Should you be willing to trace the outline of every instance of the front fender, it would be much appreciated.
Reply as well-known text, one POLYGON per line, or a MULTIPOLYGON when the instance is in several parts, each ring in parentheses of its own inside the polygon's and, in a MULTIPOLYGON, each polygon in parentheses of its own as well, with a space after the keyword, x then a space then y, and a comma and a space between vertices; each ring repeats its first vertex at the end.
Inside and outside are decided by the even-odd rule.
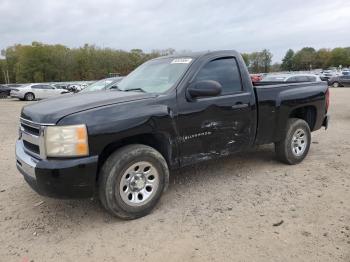
POLYGON ((73 114, 62 118, 57 125, 86 124, 89 136, 89 149, 91 155, 99 155, 109 144, 117 142, 127 138, 143 134, 161 134, 169 139, 171 144, 176 141, 177 133, 176 126, 174 121, 173 112, 167 104, 155 104, 149 101, 147 102, 143 101, 143 103, 128 103, 108 106, 91 109, 73 114))

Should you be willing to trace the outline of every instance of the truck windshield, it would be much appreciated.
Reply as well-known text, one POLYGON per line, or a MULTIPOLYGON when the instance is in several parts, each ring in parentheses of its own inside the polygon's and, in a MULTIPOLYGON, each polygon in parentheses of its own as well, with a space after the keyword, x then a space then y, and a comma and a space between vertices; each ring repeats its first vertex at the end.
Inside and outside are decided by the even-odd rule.
POLYGON ((99 91, 103 89, 108 85, 117 80, 112 78, 106 78, 108 79, 103 79, 92 84, 87 87, 80 92, 82 92, 99 91))
POLYGON ((118 85, 118 89, 122 91, 133 90, 141 90, 148 93, 162 93, 170 89, 182 75, 188 67, 192 60, 192 59, 187 57, 185 58, 163 58, 149 61, 143 64, 137 68, 121 81, 118 85))

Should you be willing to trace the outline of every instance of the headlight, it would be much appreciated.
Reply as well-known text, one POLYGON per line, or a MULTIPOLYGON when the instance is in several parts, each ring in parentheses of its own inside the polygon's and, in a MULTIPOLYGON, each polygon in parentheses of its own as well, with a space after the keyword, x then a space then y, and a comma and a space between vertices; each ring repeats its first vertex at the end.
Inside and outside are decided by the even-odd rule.
POLYGON ((48 126, 45 133, 45 139, 46 155, 50 157, 63 157, 86 156, 89 154, 87 130, 85 125, 72 125, 70 126, 48 126))

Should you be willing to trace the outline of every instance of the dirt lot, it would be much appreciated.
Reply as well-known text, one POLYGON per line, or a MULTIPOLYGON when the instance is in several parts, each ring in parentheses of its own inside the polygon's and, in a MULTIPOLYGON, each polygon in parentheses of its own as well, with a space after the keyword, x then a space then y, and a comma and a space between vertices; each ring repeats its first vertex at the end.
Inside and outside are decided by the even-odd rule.
POLYGON ((332 121, 328 131, 320 130, 313 134, 313 143, 306 161, 296 166, 289 166, 276 162, 272 146, 265 146, 251 152, 175 172, 171 176, 170 187, 153 213, 146 217, 132 221, 121 221, 107 214, 100 206, 97 200, 58 200, 41 197, 29 188, 15 168, 14 145, 17 134, 19 111, 25 103, 14 100, 0 100, 0 135, 2 143, 0 149, 0 261, 132 261, 238 261, 350 261, 350 95, 350 89, 332 89, 331 94, 331 105, 332 121), (272 225, 283 220, 281 226, 272 225))

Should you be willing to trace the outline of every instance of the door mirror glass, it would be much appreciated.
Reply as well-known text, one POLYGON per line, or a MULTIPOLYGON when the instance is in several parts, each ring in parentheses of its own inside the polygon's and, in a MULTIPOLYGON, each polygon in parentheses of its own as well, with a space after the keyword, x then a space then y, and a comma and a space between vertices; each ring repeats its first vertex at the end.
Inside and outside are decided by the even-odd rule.
POLYGON ((197 81, 190 85, 187 90, 188 94, 190 98, 205 97, 218 96, 222 91, 222 87, 220 83, 216 81, 212 80, 204 80, 202 81, 197 81))

